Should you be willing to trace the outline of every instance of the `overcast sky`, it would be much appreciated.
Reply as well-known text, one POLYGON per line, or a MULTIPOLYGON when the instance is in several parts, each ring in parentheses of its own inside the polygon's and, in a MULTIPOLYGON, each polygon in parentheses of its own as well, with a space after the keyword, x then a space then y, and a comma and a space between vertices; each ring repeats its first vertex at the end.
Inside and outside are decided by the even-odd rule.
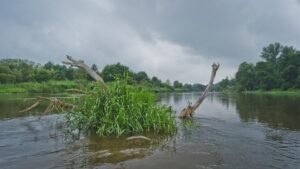
POLYGON ((227 76, 233 77, 240 63, 244 61, 251 62, 258 62, 261 49, 270 43, 277 42, 300 49, 300 0, 156 0, 34 0, 0 0, 0 58, 22 58, 42 63, 49 61, 59 63, 64 60, 66 54, 85 61, 89 64, 95 63, 101 70, 104 65, 119 62, 128 66, 134 71, 145 71, 151 76, 155 75, 164 80, 168 79, 194 83, 198 82, 206 84, 209 78, 211 69, 210 65, 214 62, 219 62, 221 66, 217 75, 217 81, 227 76))

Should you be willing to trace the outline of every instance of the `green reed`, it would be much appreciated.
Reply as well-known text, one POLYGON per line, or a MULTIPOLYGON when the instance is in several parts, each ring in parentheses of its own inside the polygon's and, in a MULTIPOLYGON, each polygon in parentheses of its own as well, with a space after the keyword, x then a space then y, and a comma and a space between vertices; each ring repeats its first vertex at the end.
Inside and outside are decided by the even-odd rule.
POLYGON ((66 118, 71 129, 78 129, 79 131, 90 132, 94 132, 100 136, 116 136, 134 134, 153 132, 156 133, 172 133, 176 132, 176 124, 175 113, 172 112, 171 108, 157 104, 156 97, 154 94, 142 88, 135 87, 128 85, 126 81, 117 81, 114 83, 110 84, 107 90, 105 90, 95 87, 90 93, 76 101, 76 107, 72 112, 67 114, 66 118))

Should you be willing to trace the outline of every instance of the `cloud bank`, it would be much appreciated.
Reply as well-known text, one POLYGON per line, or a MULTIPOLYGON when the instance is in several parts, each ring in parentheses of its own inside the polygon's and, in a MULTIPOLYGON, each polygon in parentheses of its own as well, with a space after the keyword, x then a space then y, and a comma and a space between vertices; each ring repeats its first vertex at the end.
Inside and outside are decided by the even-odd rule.
POLYGON ((181 0, 158 0, 154 1, 140 0, 119 1, 115 0, 47 0, 43 1, 35 0, 2 0, 0 4, 0 58, 23 58, 43 63, 50 60, 57 63, 64 60, 65 53, 84 60, 90 64, 95 63, 101 69, 105 65, 120 62, 130 67, 135 71, 145 71, 151 76, 155 75, 164 80, 178 80, 191 83, 206 83, 210 75, 210 65, 214 62, 219 62, 221 66, 216 79, 219 80, 227 76, 233 77, 241 61, 255 62, 259 60, 259 55, 262 47, 274 42, 278 42, 300 48, 300 0, 267 0, 263 1, 239 0, 224 1, 220 0, 206 0, 202 1, 194 0, 187 1, 181 0))

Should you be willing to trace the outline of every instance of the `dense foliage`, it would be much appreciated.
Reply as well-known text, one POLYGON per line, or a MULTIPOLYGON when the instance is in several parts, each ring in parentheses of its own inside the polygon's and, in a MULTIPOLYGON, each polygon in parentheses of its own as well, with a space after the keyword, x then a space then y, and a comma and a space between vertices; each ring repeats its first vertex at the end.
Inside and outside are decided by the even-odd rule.
POLYGON ((220 90, 234 87, 238 91, 267 90, 280 89, 278 90, 300 89, 300 51, 299 51, 292 47, 287 46, 283 46, 278 43, 274 43, 263 48, 260 57, 264 59, 263 61, 260 61, 255 64, 248 63, 244 62, 240 64, 237 72, 235 78, 231 80, 225 79, 218 84, 222 86, 220 90))
POLYGON ((72 113, 67 113, 67 121, 71 129, 86 132, 94 132, 101 136, 132 134, 150 132, 154 132, 161 133, 159 132, 172 133, 176 131, 176 127, 175 114, 171 112, 171 108, 161 105, 157 105, 155 95, 141 88, 134 87, 123 81, 117 81, 110 85, 109 86, 108 90, 99 89, 97 86, 88 94, 80 98, 76 103, 76 107, 72 113))
MULTIPOLYGON (((55 80, 56 81, 68 80, 71 81, 75 80, 88 81, 93 80, 83 70, 49 62, 43 65, 35 63, 31 61, 18 59, 2 59, 0 62, 0 84, 17 84, 26 82, 36 82, 41 83, 55 80)), ((116 64, 106 65, 100 73, 95 63, 90 67, 102 76, 105 82, 110 82, 115 81, 116 78, 123 78, 125 73, 128 73, 128 83, 132 85, 145 86, 153 91, 161 92, 166 91, 201 91, 206 87, 201 84, 183 84, 177 81, 172 85, 170 81, 162 82, 158 77, 154 76, 151 79, 146 72, 142 71, 135 73, 128 67, 119 63, 116 64)))

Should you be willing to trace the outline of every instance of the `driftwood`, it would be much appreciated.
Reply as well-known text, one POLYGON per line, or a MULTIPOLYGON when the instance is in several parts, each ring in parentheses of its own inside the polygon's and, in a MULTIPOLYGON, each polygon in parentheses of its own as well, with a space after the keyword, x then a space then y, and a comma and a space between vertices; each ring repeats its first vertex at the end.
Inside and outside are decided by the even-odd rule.
POLYGON ((151 141, 151 139, 147 137, 141 135, 139 136, 133 136, 126 138, 127 141, 139 139, 150 141, 151 141))
POLYGON ((84 70, 97 82, 104 88, 102 89, 107 89, 107 87, 104 81, 103 80, 97 73, 84 63, 84 61, 80 60, 76 60, 71 57, 72 56, 67 55, 66 56, 69 61, 63 61, 62 63, 67 65, 74 66, 80 68, 84 70))
POLYGON ((212 66, 212 71, 211 75, 210 80, 206 88, 203 93, 197 100, 193 105, 190 102, 187 107, 182 110, 180 114, 180 117, 184 118, 188 117, 192 117, 193 112, 198 108, 203 101, 208 95, 211 89, 212 89, 214 78, 215 80, 216 73, 220 65, 214 63, 212 66))
POLYGON ((75 105, 68 103, 65 102, 56 98, 51 98, 39 96, 35 99, 38 100, 33 104, 25 109, 18 111, 21 113, 27 112, 33 110, 35 108, 43 101, 49 102, 49 103, 48 107, 44 110, 44 114, 46 114, 56 109, 57 110, 61 110, 70 109, 76 107, 75 105))
POLYGON ((39 105, 41 103, 38 101, 36 102, 27 108, 19 111, 21 113, 27 112, 30 111, 39 105))

